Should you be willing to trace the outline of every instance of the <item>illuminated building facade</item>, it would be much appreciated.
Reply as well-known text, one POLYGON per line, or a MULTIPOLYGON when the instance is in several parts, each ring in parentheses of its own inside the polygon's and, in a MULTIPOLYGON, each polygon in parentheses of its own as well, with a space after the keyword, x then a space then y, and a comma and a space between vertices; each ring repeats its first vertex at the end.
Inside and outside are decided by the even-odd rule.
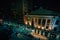
POLYGON ((31 11, 31 13, 28 12, 29 11, 28 9, 29 9, 27 5, 28 5, 26 0, 26 2, 24 1, 24 5, 23 5, 23 14, 24 14, 24 17, 23 20, 24 20, 24 25, 25 25, 25 28, 31 29, 33 31, 31 33, 32 36, 42 39, 41 38, 45 40, 47 40, 50 38, 53 40, 53 39, 56 39, 59 38, 58 35, 60 35, 58 32, 59 32, 59 29, 60 29, 59 25, 60 25, 60 19, 59 19, 60 17, 59 16, 56 16, 56 13, 50 10, 46 10, 44 9, 42 7, 39 9, 35 11, 31 11), (26 5, 25 4, 26 4, 26 5), (34 34, 35 34, 35 35, 34 34), (36 34, 37 34, 37 35, 36 34), (36 35, 36 36, 35 36, 36 35))
MULTIPOLYGON (((51 32, 56 32, 59 31, 60 28, 59 28, 59 22, 60 22, 59 20, 59 17, 58 16, 44 16, 44 15, 26 15, 24 16, 25 19, 24 20, 25 25, 27 28, 32 28, 33 27, 34 29, 33 30, 34 30, 34 33, 36 33, 36 34, 44 35, 45 37, 50 37, 51 36, 51 32), (59 22, 58 22, 59 21, 59 22), (33 25, 32 25, 33 24, 33 25)), ((56 35, 58 35, 56 34, 56 35)), ((54 35, 55 36, 55 35, 54 35)))

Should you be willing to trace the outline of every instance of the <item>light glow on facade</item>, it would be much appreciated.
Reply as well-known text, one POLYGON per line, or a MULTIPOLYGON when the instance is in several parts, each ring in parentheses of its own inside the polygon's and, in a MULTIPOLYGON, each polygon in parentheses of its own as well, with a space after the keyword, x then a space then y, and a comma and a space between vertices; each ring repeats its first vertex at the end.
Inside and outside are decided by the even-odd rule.
POLYGON ((46 28, 42 27, 40 28, 43 30, 46 28))
POLYGON ((39 30, 41 27, 39 24, 38 26, 39 30))

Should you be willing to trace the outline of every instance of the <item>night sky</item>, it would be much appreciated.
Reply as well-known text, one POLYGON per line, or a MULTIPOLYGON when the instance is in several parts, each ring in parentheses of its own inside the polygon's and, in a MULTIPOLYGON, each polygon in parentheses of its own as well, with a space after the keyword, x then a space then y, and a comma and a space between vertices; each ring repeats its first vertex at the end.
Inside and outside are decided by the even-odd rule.
POLYGON ((14 19, 12 20, 17 20, 19 16, 23 15, 21 14, 22 10, 21 7, 22 9, 22 0, 0 0, 0 18, 11 20, 14 19))
MULTIPOLYGON (((22 9, 21 8, 22 8, 22 0, 0 0, 0 15, 2 15, 2 16, 0 16, 0 19, 2 17, 4 18, 3 16, 5 16, 6 17, 7 16, 8 18, 10 17, 11 18, 12 16, 14 16, 13 18, 16 16, 14 14, 17 14, 18 15, 20 13, 20 16, 22 12, 22 9), (8 16, 10 16, 8 17, 8 16)), ((59 0, 54 1, 56 0, 52 1, 52 0, 28 0, 28 2, 29 4, 33 4, 28 7, 31 7, 30 11, 33 11, 39 9, 41 5, 44 9, 52 10, 52 11, 55 11, 60 13, 60 3, 59 0), (36 5, 37 7, 35 7, 36 5)))
MULTIPOLYGON (((33 6, 34 6, 34 4, 38 6, 39 9, 39 6, 41 6, 46 9, 45 9, 54 10, 54 11, 60 12, 60 3, 59 0, 54 0, 54 1, 53 0, 35 0, 31 2, 34 3, 33 6)), ((31 0, 30 0, 31 1, 31 0)), ((34 8, 34 7, 33 8, 34 8)))

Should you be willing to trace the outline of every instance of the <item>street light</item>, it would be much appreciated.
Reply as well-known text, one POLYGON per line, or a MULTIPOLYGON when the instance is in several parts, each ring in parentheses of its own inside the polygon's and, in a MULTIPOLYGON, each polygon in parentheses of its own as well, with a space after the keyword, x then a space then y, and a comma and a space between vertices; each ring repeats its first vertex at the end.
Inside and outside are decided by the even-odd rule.
POLYGON ((41 26, 39 24, 38 26, 39 30, 41 26))
POLYGON ((41 27, 42 30, 44 30, 44 27, 41 27))

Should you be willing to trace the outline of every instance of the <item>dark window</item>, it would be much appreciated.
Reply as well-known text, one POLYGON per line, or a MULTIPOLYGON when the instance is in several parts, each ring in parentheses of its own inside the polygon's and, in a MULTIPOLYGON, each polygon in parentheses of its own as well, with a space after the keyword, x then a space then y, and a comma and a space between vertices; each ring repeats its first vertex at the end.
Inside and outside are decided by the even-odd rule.
POLYGON ((41 19, 38 19, 38 24, 42 25, 41 24, 41 19))
POLYGON ((46 29, 48 29, 48 26, 46 26, 46 29))
POLYGON ((35 19, 35 22, 37 22, 37 19, 35 19))
POLYGON ((32 28, 34 28, 34 22, 32 18, 32 28))
POLYGON ((49 23, 50 23, 50 20, 46 21, 49 23))
POLYGON ((42 22, 42 26, 45 26, 46 19, 43 19, 42 22))

